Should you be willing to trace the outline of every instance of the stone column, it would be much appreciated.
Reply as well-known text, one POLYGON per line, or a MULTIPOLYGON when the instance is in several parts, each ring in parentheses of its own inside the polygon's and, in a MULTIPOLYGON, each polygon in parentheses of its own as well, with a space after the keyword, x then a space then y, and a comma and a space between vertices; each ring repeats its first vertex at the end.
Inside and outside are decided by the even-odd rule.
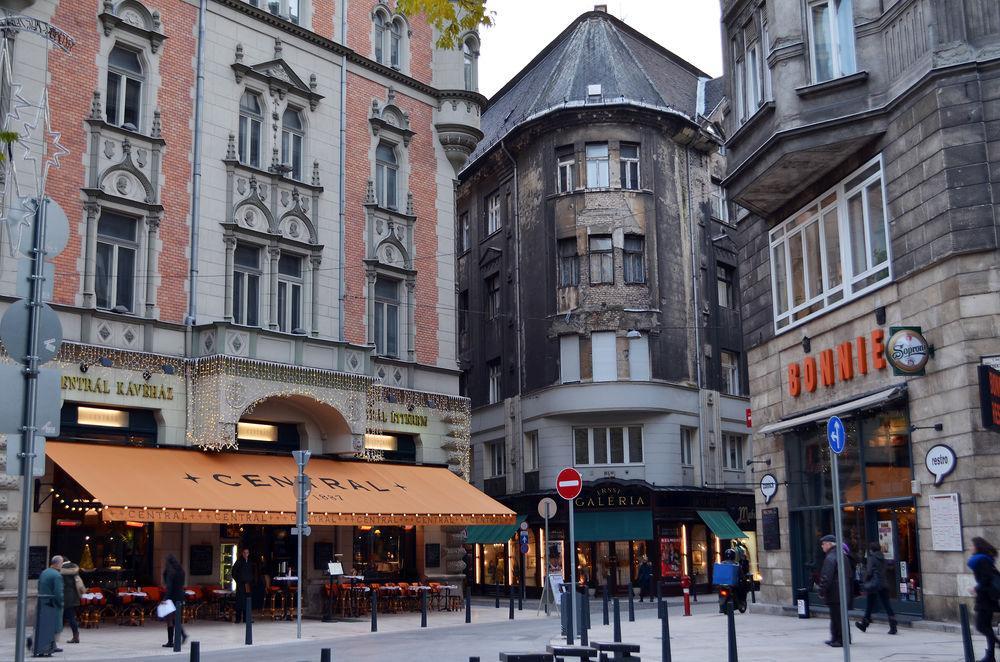
POLYGON ((407 349, 407 356, 409 361, 415 361, 415 334, 416 330, 415 319, 415 276, 408 276, 405 281, 406 297, 405 303, 406 307, 407 331, 406 335, 407 349))
POLYGON ((85 205, 86 217, 85 240, 85 261, 83 291, 83 307, 92 308, 96 306, 96 292, 95 288, 96 272, 97 227, 101 208, 99 204, 90 201, 85 205))
POLYGON ((375 286, 377 275, 375 271, 370 271, 366 274, 367 288, 367 303, 366 308, 368 316, 366 327, 367 329, 367 344, 371 345, 375 345, 374 327, 375 313, 375 286))
POLYGON ((270 246, 267 250, 270 262, 269 283, 269 313, 268 328, 275 331, 278 327, 278 298, 277 294, 278 286, 278 261, 282 251, 276 246, 270 246))
POLYGON ((233 300, 234 254, 237 241, 234 236, 226 236, 224 239, 225 248, 224 285, 224 320, 228 322, 233 322, 233 309, 234 305, 233 300))
POLYGON ((158 272, 156 242, 161 218, 154 216, 146 216, 146 223, 147 230, 146 263, 145 317, 152 319, 156 318, 156 279, 158 272))
POLYGON ((310 325, 310 335, 314 337, 319 336, 319 326, 318 322, 319 310, 319 287, 320 267, 322 260, 322 256, 318 254, 314 254, 309 258, 311 278, 309 297, 311 314, 310 325))

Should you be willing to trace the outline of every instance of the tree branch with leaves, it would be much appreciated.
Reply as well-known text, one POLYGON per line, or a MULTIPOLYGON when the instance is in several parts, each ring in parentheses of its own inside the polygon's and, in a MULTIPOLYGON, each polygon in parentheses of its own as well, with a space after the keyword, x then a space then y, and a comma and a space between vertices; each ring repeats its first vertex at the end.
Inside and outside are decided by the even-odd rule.
POLYGON ((435 44, 440 48, 454 48, 459 47, 463 33, 477 30, 481 27, 488 27, 494 24, 494 13, 486 8, 486 0, 398 0, 396 10, 405 16, 424 15, 428 23, 437 29, 440 34, 435 44))

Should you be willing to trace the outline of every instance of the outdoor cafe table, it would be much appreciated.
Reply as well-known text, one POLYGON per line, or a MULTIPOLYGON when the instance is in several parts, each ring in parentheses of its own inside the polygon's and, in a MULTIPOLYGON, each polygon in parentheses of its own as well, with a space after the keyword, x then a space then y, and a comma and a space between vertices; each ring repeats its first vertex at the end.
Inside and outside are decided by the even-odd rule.
POLYGON ((348 612, 348 617, 357 617, 359 614, 359 606, 357 601, 358 593, 363 593, 368 591, 367 587, 358 587, 357 583, 364 580, 364 576, 350 575, 342 575, 341 579, 349 580, 348 598, 345 607, 348 612))
POLYGON ((272 581, 281 582, 283 598, 283 609, 282 620, 292 620, 291 615, 289 612, 289 603, 291 595, 290 588, 292 582, 298 582, 298 576, 277 576, 273 577, 272 581))
POLYGON ((452 610, 450 605, 451 593, 452 590, 459 590, 459 587, 455 585, 448 585, 444 586, 440 586, 439 590, 445 590, 444 606, 439 608, 439 610, 445 610, 450 611, 452 610))

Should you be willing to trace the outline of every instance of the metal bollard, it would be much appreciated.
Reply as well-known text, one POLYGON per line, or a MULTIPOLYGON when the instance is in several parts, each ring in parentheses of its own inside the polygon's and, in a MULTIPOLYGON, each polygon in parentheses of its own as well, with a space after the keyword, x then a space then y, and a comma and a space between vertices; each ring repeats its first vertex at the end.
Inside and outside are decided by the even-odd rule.
POLYGON ((320 662, 332 662, 332 652, 330 648, 321 648, 320 662))
POLYGON ((668 605, 664 602, 660 602, 658 606, 658 615, 661 621, 661 637, 662 641, 661 648, 661 658, 662 662, 671 662, 672 658, 669 632, 668 605))
POLYGON ((585 590, 578 603, 580 607, 579 619, 580 623, 579 633, 581 646, 589 646, 589 636, 588 629, 589 623, 588 612, 589 610, 588 595, 585 590))
POLYGON ((563 594, 563 613, 565 614, 566 622, 566 635, 567 645, 571 646, 574 645, 574 629, 573 616, 571 605, 573 604, 568 591, 563 594))
POLYGON ((514 620, 514 598, 515 592, 513 584, 510 586, 509 597, 509 614, 508 616, 509 620, 514 620))
POLYGON ((620 610, 619 598, 613 598, 613 641, 619 644, 622 640, 620 610))
POLYGON ((252 598, 248 595, 245 600, 244 610, 245 628, 245 645, 253 645, 253 633, 252 626, 253 622, 252 609, 252 598))
POLYGON ((972 637, 970 627, 968 608, 966 604, 959 604, 961 628, 963 643, 964 658, 965 662, 975 662, 975 657, 973 649, 972 637))
POLYGON ((377 590, 371 590, 371 594, 370 598, 371 604, 371 632, 377 632, 378 628, 377 621, 377 611, 378 607, 377 602, 377 590))
POLYGON ((200 641, 192 641, 190 649, 190 653, 189 662, 200 662, 200 641))
POLYGON ((499 581, 497 580, 494 585, 495 601, 495 608, 499 610, 500 604, 499 598, 500 596, 499 581))
POLYGON ((734 602, 731 598, 727 603, 727 607, 728 641, 728 662, 738 662, 738 656, 736 636, 734 612, 734 602))
POLYGON ((428 591, 421 591, 421 623, 420 628, 427 628, 427 613, 428 591))
POLYGON ((591 623, 590 606, 590 599, 589 592, 585 592, 583 597, 585 606, 585 627, 588 631, 592 627, 591 623))
POLYGON ((174 612, 174 625, 173 652, 179 652, 182 650, 183 638, 183 626, 182 603, 178 603, 174 612))
POLYGON ((635 621, 634 594, 631 580, 628 585, 628 619, 630 623, 635 621))
POLYGON ((609 593, 607 583, 605 583, 603 587, 603 625, 607 626, 610 622, 609 615, 609 593))
POLYGON ((657 604, 658 616, 660 613, 661 605, 663 604, 662 595, 662 585, 660 581, 656 579, 656 592, 657 604))
POLYGON ((465 606, 465 623, 471 623, 471 586, 466 585, 465 606))

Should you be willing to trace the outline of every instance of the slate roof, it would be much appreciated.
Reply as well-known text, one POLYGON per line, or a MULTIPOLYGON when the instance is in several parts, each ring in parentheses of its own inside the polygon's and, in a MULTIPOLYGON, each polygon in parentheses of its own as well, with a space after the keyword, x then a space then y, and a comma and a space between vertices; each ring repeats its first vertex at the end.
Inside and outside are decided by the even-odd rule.
POLYGON ((709 80, 705 83, 704 96, 704 105, 701 114, 707 117, 718 107, 725 97, 725 80, 722 76, 709 80))
POLYGON ((481 126, 484 136, 470 157, 466 170, 513 129, 534 116, 564 105, 585 105, 588 101, 588 85, 600 84, 604 103, 632 102, 671 109, 693 120, 697 113, 698 86, 700 78, 709 79, 708 75, 607 12, 591 11, 579 16, 520 72, 490 99, 481 117, 481 126))

